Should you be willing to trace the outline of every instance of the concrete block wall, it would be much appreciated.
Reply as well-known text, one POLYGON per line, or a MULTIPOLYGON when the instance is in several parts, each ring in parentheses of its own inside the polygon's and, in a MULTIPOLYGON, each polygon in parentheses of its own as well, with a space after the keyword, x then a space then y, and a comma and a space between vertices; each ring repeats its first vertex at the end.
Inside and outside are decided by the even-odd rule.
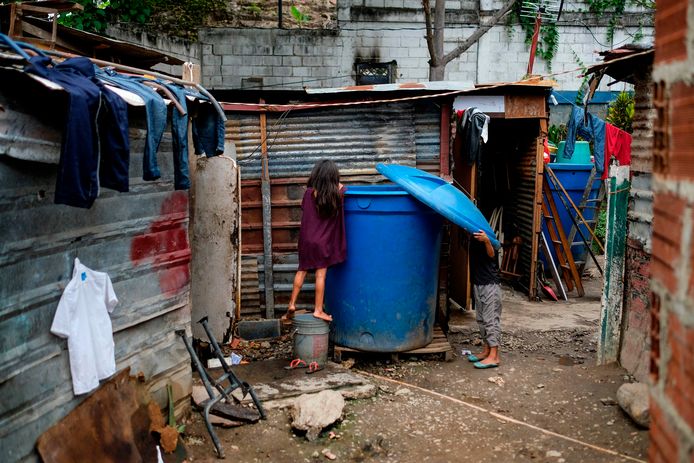
MULTIPOLYGON (((244 86, 245 79, 262 79, 264 88, 336 87, 355 84, 354 63, 359 60, 397 63, 396 82, 427 81, 429 55, 426 43, 424 23, 420 0, 346 0, 338 4, 338 28, 330 31, 216 28, 203 30, 200 35, 203 84, 213 89, 238 89, 244 86)), ((446 67, 446 80, 478 82, 516 81, 526 74, 529 49, 520 26, 507 27, 502 25, 493 28, 476 44, 446 67)), ((536 59, 534 72, 540 74, 557 73, 558 89, 575 90, 580 84, 580 71, 561 73, 579 67, 578 60, 586 64, 598 61, 597 51, 632 41, 638 27, 633 26, 617 33, 613 41, 608 43, 606 26, 598 21, 592 26, 570 23, 560 24, 560 44, 551 70, 541 58, 536 59)), ((498 0, 448 0, 445 50, 449 51, 475 30, 481 18, 485 20, 503 3, 498 0)), ((645 27, 640 42, 646 44, 652 43, 652 28, 645 27)), ((586 6, 577 3, 574 12, 586 6)))
MULTIPOLYGON (((203 85, 216 90, 238 89, 252 85, 245 80, 262 78, 263 88, 333 87, 355 85, 354 64, 358 59, 378 62, 397 61, 397 82, 428 81, 428 54, 421 0, 339 0, 337 7, 338 28, 331 30, 246 29, 217 27, 200 30, 199 42, 167 41, 158 36, 127 30, 111 30, 116 37, 158 49, 201 65, 203 85)), ((565 5, 559 29, 559 47, 550 69, 541 58, 535 60, 534 74, 557 73, 558 90, 577 90, 581 82, 580 71, 562 73, 579 67, 578 60, 585 64, 597 62, 600 58, 595 52, 633 42, 638 30, 643 33, 639 43, 652 44, 652 27, 639 28, 638 23, 644 15, 632 12, 625 15, 626 30, 617 31, 613 40, 608 43, 606 21, 594 15, 579 12, 587 7, 583 2, 565 5)), ((445 79, 481 83, 519 80, 525 75, 530 51, 522 29, 517 25, 510 27, 500 25, 494 27, 466 52, 447 65, 445 79)), ((502 0, 447 0, 445 50, 449 50, 475 30, 480 21, 486 21, 502 4, 502 0)), ((606 90, 607 79, 600 90, 606 90)))
POLYGON ((694 133, 692 126, 694 119, 694 6, 694 0, 664 0, 658 3, 656 20, 654 80, 661 91, 656 92, 655 103, 659 113, 656 123, 656 138, 654 144, 654 220, 652 274, 653 308, 652 369, 653 383, 651 399, 651 445, 648 458, 652 462, 691 463, 694 459, 694 351, 694 240, 692 234, 694 227, 694 133))

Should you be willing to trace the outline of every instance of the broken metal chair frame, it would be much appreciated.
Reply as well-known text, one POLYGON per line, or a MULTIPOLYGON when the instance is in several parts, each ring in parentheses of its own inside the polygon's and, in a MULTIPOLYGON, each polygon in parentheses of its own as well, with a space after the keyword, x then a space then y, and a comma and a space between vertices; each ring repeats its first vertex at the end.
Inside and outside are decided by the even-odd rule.
POLYGON ((239 399, 231 394, 240 387, 244 398, 249 394, 261 419, 265 419, 266 415, 261 403, 252 387, 246 382, 240 380, 233 372, 225 360, 222 352, 208 325, 208 316, 199 320, 208 336, 214 355, 221 363, 224 373, 216 379, 212 378, 195 352, 190 340, 187 336, 185 330, 177 330, 176 334, 181 336, 189 353, 195 367, 198 372, 209 397, 210 398, 202 403, 203 408, 201 412, 219 458, 225 458, 224 451, 210 421, 210 413, 214 411, 213 408, 224 399, 226 403, 230 404, 232 400, 238 403, 239 399), (224 381, 228 381, 228 386, 223 385, 224 381), (219 393, 215 395, 215 388, 219 393))

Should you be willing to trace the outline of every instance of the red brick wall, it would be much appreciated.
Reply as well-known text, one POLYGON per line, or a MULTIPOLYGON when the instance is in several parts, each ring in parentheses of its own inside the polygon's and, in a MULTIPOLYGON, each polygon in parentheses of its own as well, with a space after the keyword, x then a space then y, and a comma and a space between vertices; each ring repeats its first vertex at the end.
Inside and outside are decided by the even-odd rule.
POLYGON ((628 238, 625 259, 625 271, 626 275, 624 289, 624 313, 625 319, 619 363, 639 381, 644 381, 648 378, 650 341, 650 281, 651 255, 645 251, 642 244, 634 238, 628 238))
POLYGON ((677 289, 676 270, 679 260, 682 226, 682 219, 686 203, 684 199, 665 193, 654 195, 654 215, 652 271, 653 277, 662 282, 669 291, 673 292, 677 289))
POLYGON ((687 6, 687 2, 680 0, 658 0, 655 24, 656 30, 656 36, 655 41, 656 49, 655 62, 657 64, 674 60, 681 60, 686 58, 687 6))
POLYGON ((693 41, 686 37, 694 37, 694 24, 688 24, 688 14, 694 6, 694 0, 658 0, 656 12, 656 55, 653 73, 658 82, 654 105, 659 110, 655 124, 654 147, 654 217, 652 243, 652 273, 653 309, 651 347, 652 365, 651 411, 652 419, 650 431, 651 441, 649 460, 653 462, 694 463, 694 170, 694 59, 693 41))
POLYGON ((670 166, 669 173, 673 178, 694 179, 694 130, 692 125, 694 120, 694 87, 683 82, 673 83, 670 89, 671 125, 670 152, 669 159, 670 166))
POLYGON ((657 404, 652 404, 650 409, 651 413, 651 419, 650 432, 651 446, 649 450, 648 458, 651 463, 674 463, 678 461, 679 447, 678 439, 675 439, 675 432, 669 423, 668 417, 665 416, 663 412, 657 404))

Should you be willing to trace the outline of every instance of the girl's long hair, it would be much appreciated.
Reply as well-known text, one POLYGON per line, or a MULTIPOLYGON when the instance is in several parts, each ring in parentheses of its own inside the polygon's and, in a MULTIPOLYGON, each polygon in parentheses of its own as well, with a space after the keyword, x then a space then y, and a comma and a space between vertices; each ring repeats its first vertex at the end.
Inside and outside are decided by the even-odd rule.
POLYGON ((339 189, 340 177, 339 171, 335 163, 331 160, 321 160, 315 164, 307 183, 307 187, 312 187, 316 193, 316 202, 319 216, 323 218, 335 217, 341 209, 341 198, 339 189))

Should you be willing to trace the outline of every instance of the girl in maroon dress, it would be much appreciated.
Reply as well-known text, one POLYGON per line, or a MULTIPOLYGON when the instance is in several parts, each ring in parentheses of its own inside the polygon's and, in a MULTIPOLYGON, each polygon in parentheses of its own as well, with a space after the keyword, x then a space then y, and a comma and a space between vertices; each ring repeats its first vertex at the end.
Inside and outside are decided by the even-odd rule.
POLYGON ((293 318, 296 307, 296 301, 308 270, 315 270, 315 304, 313 316, 330 322, 333 318, 323 310, 325 283, 328 267, 345 261, 346 255, 346 245, 343 203, 344 186, 340 182, 339 170, 332 160, 323 160, 316 163, 308 180, 302 203, 302 216, 298 244, 299 266, 294 280, 292 293, 287 313, 282 319, 287 320, 293 318))

